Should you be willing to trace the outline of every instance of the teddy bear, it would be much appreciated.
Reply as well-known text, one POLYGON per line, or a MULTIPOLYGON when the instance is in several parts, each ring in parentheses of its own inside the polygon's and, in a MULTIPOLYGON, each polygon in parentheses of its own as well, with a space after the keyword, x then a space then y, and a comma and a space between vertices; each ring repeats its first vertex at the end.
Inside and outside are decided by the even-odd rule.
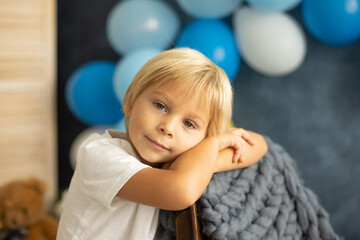
POLYGON ((45 215, 45 202, 44 198, 45 188, 45 184, 42 180, 35 178, 29 178, 31 179, 13 181, 0 187, 0 240, 55 240, 58 226, 58 221, 49 215, 45 215))

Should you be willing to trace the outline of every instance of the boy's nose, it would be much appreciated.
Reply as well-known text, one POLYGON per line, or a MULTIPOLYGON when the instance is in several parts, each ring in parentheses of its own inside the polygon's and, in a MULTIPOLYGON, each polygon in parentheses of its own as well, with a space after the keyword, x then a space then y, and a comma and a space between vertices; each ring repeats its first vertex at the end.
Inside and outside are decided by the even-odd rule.
POLYGON ((174 136, 173 135, 173 133, 166 128, 164 127, 160 127, 160 131, 164 134, 165 134, 170 137, 174 136))
POLYGON ((164 134, 167 135, 169 137, 173 137, 174 135, 175 122, 174 119, 167 119, 167 121, 165 121, 161 124, 159 125, 159 129, 163 135, 164 134))

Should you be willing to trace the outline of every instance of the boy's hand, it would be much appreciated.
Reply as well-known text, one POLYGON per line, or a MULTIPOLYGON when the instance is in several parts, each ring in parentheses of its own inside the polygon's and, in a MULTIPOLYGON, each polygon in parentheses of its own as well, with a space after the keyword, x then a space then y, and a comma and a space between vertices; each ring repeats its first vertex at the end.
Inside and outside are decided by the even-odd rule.
POLYGON ((254 139, 253 139, 247 131, 241 128, 230 128, 228 129, 227 129, 225 133, 224 133, 218 137, 219 143, 219 151, 220 151, 226 148, 230 147, 234 149, 234 155, 232 161, 233 163, 238 162, 243 162, 244 155, 246 148, 246 142, 253 146, 255 143, 254 139))

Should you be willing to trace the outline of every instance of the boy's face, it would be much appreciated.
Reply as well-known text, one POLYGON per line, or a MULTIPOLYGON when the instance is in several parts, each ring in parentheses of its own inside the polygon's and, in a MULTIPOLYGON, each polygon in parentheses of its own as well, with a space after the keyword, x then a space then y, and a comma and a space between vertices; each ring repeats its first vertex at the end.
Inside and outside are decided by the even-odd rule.
POLYGON ((181 87, 176 87, 166 85, 159 87, 150 87, 143 92, 136 100, 131 110, 124 114, 129 117, 128 132, 130 139, 136 150, 143 160, 148 164, 166 162, 175 160, 178 156, 196 145, 205 138, 209 121, 208 107, 201 105, 199 94, 185 98, 183 93, 185 89, 181 87))

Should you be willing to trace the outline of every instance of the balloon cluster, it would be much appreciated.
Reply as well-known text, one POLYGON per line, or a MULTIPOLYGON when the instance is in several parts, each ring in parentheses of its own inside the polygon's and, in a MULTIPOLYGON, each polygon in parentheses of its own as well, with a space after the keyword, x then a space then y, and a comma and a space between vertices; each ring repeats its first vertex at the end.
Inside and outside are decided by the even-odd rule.
POLYGON ((65 98, 70 110, 82 122, 89 125, 113 125, 120 130, 124 130, 123 117, 121 110, 121 103, 125 92, 132 79, 144 63, 167 48, 185 46, 199 50, 218 65, 223 68, 231 82, 235 79, 241 67, 242 60, 255 71, 267 76, 284 76, 296 70, 304 60, 306 53, 306 41, 304 33, 299 24, 286 12, 301 4, 301 12, 305 27, 315 38, 324 43, 332 45, 344 45, 355 41, 360 38, 360 17, 359 0, 245 0, 180 0, 176 0, 176 4, 187 14, 194 19, 180 30, 181 22, 176 11, 164 1, 158 0, 124 0, 119 2, 111 9, 106 22, 106 34, 111 47, 122 57, 117 63, 106 61, 94 61, 81 66, 70 76, 65 89, 65 98), (232 27, 225 22, 223 18, 232 16, 232 27))

